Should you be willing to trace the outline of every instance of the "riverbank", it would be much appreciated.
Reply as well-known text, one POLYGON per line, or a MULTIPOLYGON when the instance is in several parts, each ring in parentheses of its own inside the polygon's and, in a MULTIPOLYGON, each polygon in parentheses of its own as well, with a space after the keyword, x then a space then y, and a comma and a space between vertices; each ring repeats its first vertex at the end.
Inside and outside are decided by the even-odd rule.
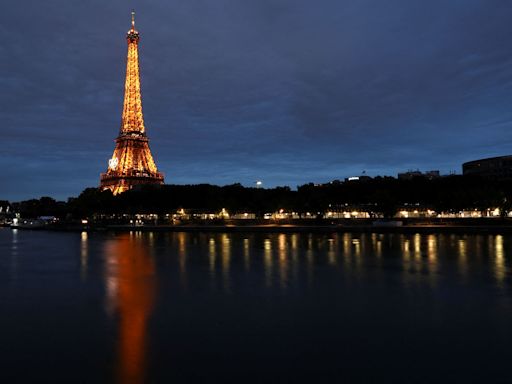
POLYGON ((192 232, 231 232, 244 233, 256 232, 279 233, 342 233, 346 232, 359 233, 404 233, 413 234, 418 233, 422 234, 437 233, 478 233, 501 234, 512 234, 512 221, 499 219, 478 221, 469 219, 465 221, 455 220, 439 222, 423 222, 411 220, 403 221, 381 221, 373 222, 366 220, 353 223, 346 223, 319 221, 307 223, 235 223, 231 222, 210 224, 206 223, 189 223, 170 225, 152 225, 114 224, 67 224, 63 223, 40 226, 19 226, 10 228, 34 230, 103 232, 192 232))

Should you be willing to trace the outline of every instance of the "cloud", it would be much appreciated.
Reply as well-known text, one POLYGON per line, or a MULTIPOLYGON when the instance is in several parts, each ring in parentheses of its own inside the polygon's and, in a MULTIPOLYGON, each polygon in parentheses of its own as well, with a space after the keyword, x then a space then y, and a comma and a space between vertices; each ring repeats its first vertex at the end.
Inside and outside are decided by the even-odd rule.
POLYGON ((352 1, 265 0, 254 2, 229 0, 172 2, 92 1, 85 3, 55 0, 47 2, 27 1, 5 4, 0 32, 5 37, 0 43, 0 97, 1 136, 0 163, 5 171, 0 174, 0 198, 16 199, 47 194, 63 199, 97 183, 113 148, 120 121, 126 51, 124 36, 128 28, 130 7, 136 7, 137 27, 141 33, 140 52, 144 115, 156 162, 169 183, 209 182, 222 184, 240 182, 248 185, 261 178, 267 186, 322 181, 350 176, 365 170, 370 174, 393 174, 410 168, 460 170, 461 161, 510 153, 512 118, 509 101, 512 97, 512 52, 507 45, 512 32, 512 4, 503 0, 494 2, 492 8, 485 0, 423 1, 416 0, 352 1))

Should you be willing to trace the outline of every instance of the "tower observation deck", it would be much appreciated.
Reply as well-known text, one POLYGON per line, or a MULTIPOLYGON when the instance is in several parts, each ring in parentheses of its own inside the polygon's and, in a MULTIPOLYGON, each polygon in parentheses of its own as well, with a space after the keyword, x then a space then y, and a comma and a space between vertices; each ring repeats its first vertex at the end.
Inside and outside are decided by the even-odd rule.
POLYGON ((126 36, 128 47, 124 99, 121 125, 119 135, 115 141, 116 145, 112 156, 109 160, 107 171, 100 175, 100 188, 104 190, 109 189, 116 195, 130 189, 135 185, 144 184, 164 184, 164 175, 158 171, 149 147, 149 140, 146 134, 142 110, 142 103, 140 85, 138 52, 139 34, 135 27, 135 15, 132 11, 132 18, 131 27, 126 36))

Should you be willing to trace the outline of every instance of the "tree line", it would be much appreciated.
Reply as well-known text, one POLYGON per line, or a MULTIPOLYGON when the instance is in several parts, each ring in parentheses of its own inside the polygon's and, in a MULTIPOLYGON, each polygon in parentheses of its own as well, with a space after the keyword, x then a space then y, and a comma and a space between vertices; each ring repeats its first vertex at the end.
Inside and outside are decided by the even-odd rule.
POLYGON ((323 184, 315 184, 311 183, 299 186, 294 190, 288 187, 263 188, 245 187, 240 184, 221 186, 207 184, 189 185, 145 185, 115 196, 109 191, 101 191, 97 188, 87 188, 77 197, 64 202, 57 201, 49 197, 45 197, 10 204, 12 211, 18 212, 24 217, 34 217, 51 215, 63 218, 87 217, 96 214, 144 213, 166 214, 181 209, 203 212, 217 213, 224 208, 230 213, 252 212, 259 218, 265 213, 282 210, 302 214, 310 213, 315 214, 357 207, 376 214, 390 217, 405 206, 416 206, 438 212, 456 212, 466 209, 484 210, 490 208, 500 208, 501 212, 505 213, 512 209, 512 180, 500 180, 470 176, 455 175, 431 179, 420 176, 407 180, 398 179, 391 177, 377 177, 365 180, 351 181, 335 181, 323 184))

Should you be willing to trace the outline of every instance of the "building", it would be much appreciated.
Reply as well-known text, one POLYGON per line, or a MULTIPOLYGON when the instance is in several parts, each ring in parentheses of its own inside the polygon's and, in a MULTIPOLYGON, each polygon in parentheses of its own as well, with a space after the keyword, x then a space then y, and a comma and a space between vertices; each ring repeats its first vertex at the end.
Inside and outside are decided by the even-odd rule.
POLYGON ((476 175, 486 177, 498 178, 505 179, 512 178, 512 155, 504 156, 475 160, 467 162, 462 165, 463 171, 463 175, 476 175))
POLYGON ((416 177, 424 177, 430 180, 432 179, 439 178, 440 176, 440 172, 439 170, 435 170, 427 171, 423 173, 418 170, 414 171, 410 170, 402 173, 398 173, 398 179, 403 180, 410 180, 416 177))
POLYGON ((123 110, 120 130, 112 157, 108 160, 108 170, 100 175, 100 188, 104 190, 109 189, 115 194, 121 193, 132 188, 133 186, 143 184, 164 184, 164 175, 158 171, 149 147, 149 140, 146 134, 143 117, 140 87, 138 52, 139 33, 135 29, 134 12, 132 12, 132 19, 131 28, 127 34, 128 51, 123 110))
POLYGON ((368 181, 372 179, 372 177, 364 175, 360 175, 362 176, 353 176, 346 178, 345 177, 345 182, 354 181, 368 181))

